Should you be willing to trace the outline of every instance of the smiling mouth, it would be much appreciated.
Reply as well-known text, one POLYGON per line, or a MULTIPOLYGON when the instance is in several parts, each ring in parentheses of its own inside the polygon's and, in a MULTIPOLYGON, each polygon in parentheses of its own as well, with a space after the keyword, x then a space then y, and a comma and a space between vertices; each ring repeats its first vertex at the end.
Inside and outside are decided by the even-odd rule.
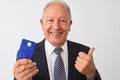
POLYGON ((59 36, 63 34, 63 32, 51 32, 50 31, 51 35, 55 36, 59 36))

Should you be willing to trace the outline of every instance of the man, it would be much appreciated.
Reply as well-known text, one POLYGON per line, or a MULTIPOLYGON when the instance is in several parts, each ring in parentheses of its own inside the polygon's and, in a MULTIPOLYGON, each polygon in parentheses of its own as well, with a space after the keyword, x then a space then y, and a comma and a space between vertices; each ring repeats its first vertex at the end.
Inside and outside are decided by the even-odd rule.
POLYGON ((41 20, 40 20, 42 27, 42 29, 44 33, 45 39, 41 42, 37 44, 33 55, 32 60, 26 59, 21 59, 16 61, 14 68, 14 75, 16 80, 55 80, 54 75, 54 65, 56 57, 56 55, 54 51, 55 48, 62 48, 63 50, 61 53, 62 58, 65 69, 65 78, 63 79, 56 79, 59 80, 101 80, 100 76, 95 67, 95 64, 94 64, 92 55, 94 50, 94 48, 90 48, 81 44, 80 44, 67 40, 68 33, 69 33, 72 22, 71 18, 71 14, 69 6, 63 1, 57 0, 59 1, 52 1, 46 5, 43 11, 43 15, 41 20))

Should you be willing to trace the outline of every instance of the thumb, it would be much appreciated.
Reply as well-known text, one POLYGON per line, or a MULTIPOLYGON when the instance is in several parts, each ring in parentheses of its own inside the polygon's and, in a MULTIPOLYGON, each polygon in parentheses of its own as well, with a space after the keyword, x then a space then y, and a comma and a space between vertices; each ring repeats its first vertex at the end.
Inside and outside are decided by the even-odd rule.
POLYGON ((92 56, 95 49, 96 48, 90 48, 88 54, 90 56, 92 56))

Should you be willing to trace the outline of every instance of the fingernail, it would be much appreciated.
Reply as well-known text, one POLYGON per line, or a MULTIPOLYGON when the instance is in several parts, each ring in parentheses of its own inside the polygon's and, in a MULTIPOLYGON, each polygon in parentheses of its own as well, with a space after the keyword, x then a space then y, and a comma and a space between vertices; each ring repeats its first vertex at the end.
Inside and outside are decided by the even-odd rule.
POLYGON ((38 72, 39 70, 40 69, 35 70, 38 72))
POLYGON ((33 61, 29 60, 30 63, 33 61))
POLYGON ((36 65, 35 61, 33 64, 36 65))

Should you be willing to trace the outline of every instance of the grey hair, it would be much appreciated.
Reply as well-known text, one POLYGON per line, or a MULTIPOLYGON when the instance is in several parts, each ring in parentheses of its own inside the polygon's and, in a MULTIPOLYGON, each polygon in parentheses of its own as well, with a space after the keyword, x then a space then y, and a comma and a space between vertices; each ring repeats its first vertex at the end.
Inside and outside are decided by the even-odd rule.
POLYGON ((71 13, 70 8, 67 3, 61 0, 54 0, 50 2, 44 7, 43 12, 42 19, 44 17, 44 13, 47 7, 55 3, 57 3, 65 7, 67 10, 69 14, 69 19, 73 18, 71 17, 71 13))

